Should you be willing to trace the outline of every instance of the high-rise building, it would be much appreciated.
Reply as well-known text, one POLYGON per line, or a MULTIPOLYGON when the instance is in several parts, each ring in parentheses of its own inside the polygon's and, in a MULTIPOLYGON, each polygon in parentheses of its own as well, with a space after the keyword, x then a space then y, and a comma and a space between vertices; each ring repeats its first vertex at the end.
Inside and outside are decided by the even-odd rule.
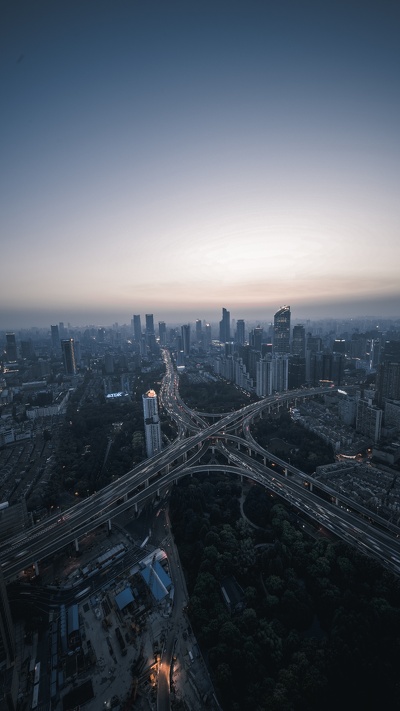
POLYGON ((283 306, 275 313, 274 317, 273 340, 273 350, 274 354, 282 355, 290 353, 290 320, 291 314, 289 306, 283 306))
POLYGON ((236 329, 236 343, 239 345, 244 345, 245 343, 245 322, 242 318, 237 320, 236 329))
POLYGON ((257 326, 249 332, 249 343, 250 347, 257 351, 261 352, 262 341, 263 335, 263 329, 261 326, 257 326))
POLYGON ((200 319, 197 319, 195 323, 196 342, 198 345, 202 345, 202 323, 200 319))
POLYGON ((269 355, 264 358, 260 359, 257 364, 256 381, 256 392, 257 396, 261 397, 265 397, 272 394, 273 390, 273 382, 272 361, 272 357, 269 355))
POLYGON ((166 323, 163 321, 158 323, 159 338, 160 346, 166 347, 167 343, 167 334, 166 323))
POLYGON ((382 410, 372 405, 372 400, 368 400, 360 399, 357 404, 356 425, 356 431, 359 432, 369 438, 375 443, 379 441, 381 435, 382 417, 382 410))
POLYGON ((190 324, 186 324, 181 326, 181 333, 182 349, 186 357, 190 354, 190 324))
POLYGON ((145 317, 146 326, 145 330, 147 335, 153 335, 155 334, 154 323, 154 318, 153 314, 146 314, 145 317))
POLYGON ((60 349, 60 338, 59 329, 58 325, 51 325, 51 340, 53 352, 54 351, 59 353, 60 349))
POLYGON ((76 375, 76 364, 74 346, 74 338, 68 339, 61 339, 61 347, 65 374, 70 375, 76 375))
POLYGON ((133 331, 134 341, 139 344, 141 340, 142 333, 141 324, 141 319, 140 315, 134 315, 133 318, 133 331))
POLYGON ((212 340, 212 334, 211 325, 208 323, 205 324, 204 332, 204 336, 203 341, 205 349, 207 349, 211 346, 212 340))
POLYGON ((293 327, 292 342, 292 354, 301 358, 305 358, 305 329, 303 324, 299 324, 293 327))
POLYGON ((230 333, 230 313, 227 309, 223 308, 222 311, 222 319, 219 323, 219 339, 221 343, 224 343, 231 340, 230 333))
POLYGON ((147 457, 151 457, 161 451, 162 447, 161 427, 158 412, 157 396, 154 390, 150 389, 146 394, 142 396, 143 404, 146 448, 147 457))
POLYGON ((400 341, 385 341, 380 364, 377 371, 377 396, 376 398, 378 406, 381 407, 386 399, 400 400, 400 341))
POLYGON ((6 357, 9 362, 13 362, 17 361, 17 349, 15 333, 6 333, 6 357))

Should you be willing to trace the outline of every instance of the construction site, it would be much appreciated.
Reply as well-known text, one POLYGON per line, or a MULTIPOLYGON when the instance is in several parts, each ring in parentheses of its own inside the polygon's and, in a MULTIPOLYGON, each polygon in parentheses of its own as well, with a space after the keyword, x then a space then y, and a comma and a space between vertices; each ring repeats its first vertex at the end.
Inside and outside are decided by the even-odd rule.
MULTIPOLYGON (((141 545, 120 527, 107 534, 101 530, 82 543, 79 557, 70 556, 60 562, 59 568, 49 570, 48 587, 61 592, 65 600, 50 613, 48 627, 41 641, 36 633, 32 640, 21 637, 20 659, 24 661, 20 696, 21 710, 54 711, 99 711, 103 709, 148 711, 163 707, 178 711, 198 711, 218 708, 209 676, 185 613, 187 594, 184 577, 170 531, 165 526, 163 543, 156 547, 148 541, 141 545), (59 584, 54 588, 54 575, 59 584)), ((35 586, 29 594, 34 605, 35 586)))

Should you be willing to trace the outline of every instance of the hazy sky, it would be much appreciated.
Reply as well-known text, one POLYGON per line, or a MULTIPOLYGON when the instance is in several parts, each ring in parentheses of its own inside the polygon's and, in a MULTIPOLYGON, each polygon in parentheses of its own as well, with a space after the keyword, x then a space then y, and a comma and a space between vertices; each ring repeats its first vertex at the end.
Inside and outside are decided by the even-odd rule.
POLYGON ((245 1, 55 0, 8 2, 0 23, 0 214, 1 248, 0 329, 71 321, 75 324, 129 322, 133 313, 154 313, 157 319, 218 318, 224 305, 236 319, 262 315, 268 320, 282 304, 290 304, 293 312, 315 316, 400 315, 400 5, 392 0, 245 1))

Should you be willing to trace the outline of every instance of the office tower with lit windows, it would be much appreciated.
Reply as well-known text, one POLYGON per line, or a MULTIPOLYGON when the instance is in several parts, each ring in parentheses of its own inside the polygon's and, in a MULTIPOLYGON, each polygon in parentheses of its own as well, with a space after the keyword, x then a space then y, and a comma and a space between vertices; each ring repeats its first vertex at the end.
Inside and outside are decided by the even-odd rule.
POLYGON ((149 458, 161 451, 162 447, 161 427, 158 412, 157 396, 154 390, 151 389, 142 396, 145 432, 146 453, 149 458))
POLYGON ((274 354, 279 355, 289 354, 290 350, 290 322, 291 314, 289 306, 282 306, 274 315, 273 338, 273 350, 274 354))
POLYGON ((230 313, 227 309, 223 308, 222 311, 222 318, 219 324, 219 339, 221 343, 224 343, 231 340, 230 333, 230 313))
POLYGON ((74 338, 68 339, 61 339, 61 347, 64 367, 64 371, 66 375, 76 375, 76 364, 74 344, 74 338))

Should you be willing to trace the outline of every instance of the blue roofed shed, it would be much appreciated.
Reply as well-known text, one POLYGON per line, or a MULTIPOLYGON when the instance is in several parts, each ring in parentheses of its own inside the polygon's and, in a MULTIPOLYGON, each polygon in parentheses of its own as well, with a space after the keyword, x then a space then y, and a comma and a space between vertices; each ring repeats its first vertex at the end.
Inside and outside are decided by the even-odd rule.
POLYGON ((134 597, 132 591, 130 587, 126 587, 123 591, 116 595, 115 600, 119 610, 123 610, 127 605, 134 601, 134 597))
POLYGON ((146 566, 141 572, 143 578, 149 587, 151 592, 156 600, 160 601, 168 595, 168 590, 171 586, 172 582, 158 561, 155 562, 146 566))

